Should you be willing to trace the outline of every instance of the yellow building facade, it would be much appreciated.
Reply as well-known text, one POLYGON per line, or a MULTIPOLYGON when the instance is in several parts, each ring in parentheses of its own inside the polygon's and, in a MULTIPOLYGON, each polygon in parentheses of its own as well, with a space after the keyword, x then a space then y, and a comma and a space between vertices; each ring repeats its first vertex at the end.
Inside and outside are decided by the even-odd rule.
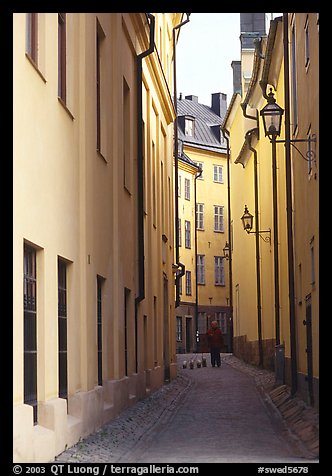
POLYGON ((141 13, 15 13, 13 17, 13 124, 14 128, 13 195, 13 369, 14 373, 13 458, 15 462, 47 462, 73 444, 176 375, 174 302, 173 163, 173 124, 175 113, 171 96, 172 86, 173 28, 182 21, 182 13, 149 14, 141 13))
POLYGON ((180 260, 185 266, 185 274, 182 278, 180 306, 176 308, 177 336, 177 352, 208 352, 206 333, 212 320, 217 320, 224 335, 224 351, 229 350, 231 343, 229 269, 223 251, 228 239, 228 194, 226 144, 220 130, 220 126, 226 109, 226 95, 221 93, 212 93, 210 106, 200 104, 196 96, 190 95, 183 98, 181 94, 177 102, 178 112, 178 128, 183 160, 179 160, 179 183, 178 192, 180 237, 180 260))
POLYGON ((234 353, 248 362, 275 370, 277 381, 288 383, 293 391, 312 404, 317 404, 319 377, 318 356, 319 352, 318 331, 319 314, 318 301, 318 235, 318 30, 317 14, 286 14, 290 46, 286 59, 290 67, 285 68, 285 62, 283 16, 271 21, 268 37, 263 35, 252 49, 252 75, 248 85, 242 84, 242 94, 234 94, 222 127, 230 134, 233 294, 234 353), (290 113, 290 122, 294 125, 295 113, 298 123, 298 127, 291 126, 290 141, 301 140, 298 144, 293 142, 302 155, 288 142, 291 155, 287 158, 285 145, 286 123, 282 118, 281 134, 277 139, 275 168, 273 164, 272 143, 265 135, 261 112, 266 105, 271 91, 274 95, 276 103, 290 113), (244 230, 242 219, 246 210, 253 215, 253 226, 249 234, 244 230), (311 51, 305 67, 303 59, 311 51), (290 98, 289 105, 286 100, 287 90, 290 98), (287 159, 292 167, 287 171, 287 159), (315 91, 314 95, 308 95, 307 91, 315 91), (296 24, 297 33, 293 32, 296 24))

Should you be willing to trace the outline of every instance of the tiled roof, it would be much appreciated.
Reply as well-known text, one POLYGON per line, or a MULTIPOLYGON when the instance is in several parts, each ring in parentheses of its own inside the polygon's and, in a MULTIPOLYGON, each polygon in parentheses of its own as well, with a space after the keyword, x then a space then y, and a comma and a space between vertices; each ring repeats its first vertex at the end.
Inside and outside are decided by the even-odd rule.
POLYGON ((212 127, 221 125, 223 122, 223 118, 214 113, 210 107, 190 99, 177 99, 177 111, 178 117, 183 116, 190 116, 195 118, 194 132, 194 136, 185 135, 183 128, 181 126, 181 121, 178 121, 178 138, 185 144, 202 149, 213 151, 221 153, 226 151, 226 142, 224 139, 222 134, 218 133, 220 140, 217 137, 213 131, 212 127))

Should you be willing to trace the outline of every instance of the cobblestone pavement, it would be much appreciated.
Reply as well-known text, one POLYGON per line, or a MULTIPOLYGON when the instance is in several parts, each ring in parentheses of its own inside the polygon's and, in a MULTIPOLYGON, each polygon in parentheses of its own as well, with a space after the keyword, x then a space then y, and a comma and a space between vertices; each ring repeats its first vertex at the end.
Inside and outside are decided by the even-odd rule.
MULTIPOLYGON (((94 433, 59 455, 55 461, 61 463, 234 463, 248 462, 277 463, 285 462, 294 463, 318 462, 318 454, 311 450, 289 426, 280 409, 274 403, 271 391, 275 391, 274 373, 245 364, 231 354, 222 354, 222 368, 211 368, 208 354, 203 354, 207 359, 208 367, 197 367, 197 361, 202 355, 178 355, 178 377, 172 381, 126 410, 94 433), (196 359, 193 369, 183 367, 183 360, 196 359)), ((316 414, 310 413, 310 423, 317 427, 316 414)), ((278 393, 280 401, 284 401, 288 393, 282 390, 278 393)), ((303 422, 305 412, 299 417, 303 422)))

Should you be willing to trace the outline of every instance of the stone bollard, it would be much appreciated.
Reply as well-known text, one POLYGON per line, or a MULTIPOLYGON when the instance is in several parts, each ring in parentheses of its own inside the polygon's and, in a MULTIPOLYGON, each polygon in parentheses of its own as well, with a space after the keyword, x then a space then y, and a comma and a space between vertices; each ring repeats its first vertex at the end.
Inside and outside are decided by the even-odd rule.
POLYGON ((197 360, 197 364, 196 362, 197 366, 197 368, 201 368, 201 361, 199 360, 197 360))
POLYGON ((207 367, 207 361, 205 357, 202 357, 202 365, 203 367, 207 367))

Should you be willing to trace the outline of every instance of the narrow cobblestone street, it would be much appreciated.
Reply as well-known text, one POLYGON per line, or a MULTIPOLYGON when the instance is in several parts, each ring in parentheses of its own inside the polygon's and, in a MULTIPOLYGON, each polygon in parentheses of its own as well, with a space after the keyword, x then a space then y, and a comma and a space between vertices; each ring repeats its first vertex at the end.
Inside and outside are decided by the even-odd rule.
MULTIPOLYGON (((220 368, 211 368, 208 354, 203 354, 207 359, 207 367, 197 367, 197 361, 193 369, 183 367, 183 361, 190 359, 190 355, 178 355, 178 377, 171 382, 125 411, 97 431, 58 456, 55 462, 62 463, 238 463, 303 463, 318 462, 317 454, 310 451, 288 426, 268 396, 266 389, 272 389, 274 378, 273 373, 247 365, 230 354, 222 354, 222 364, 220 368)), ((201 355, 193 357, 199 359, 201 355)))

